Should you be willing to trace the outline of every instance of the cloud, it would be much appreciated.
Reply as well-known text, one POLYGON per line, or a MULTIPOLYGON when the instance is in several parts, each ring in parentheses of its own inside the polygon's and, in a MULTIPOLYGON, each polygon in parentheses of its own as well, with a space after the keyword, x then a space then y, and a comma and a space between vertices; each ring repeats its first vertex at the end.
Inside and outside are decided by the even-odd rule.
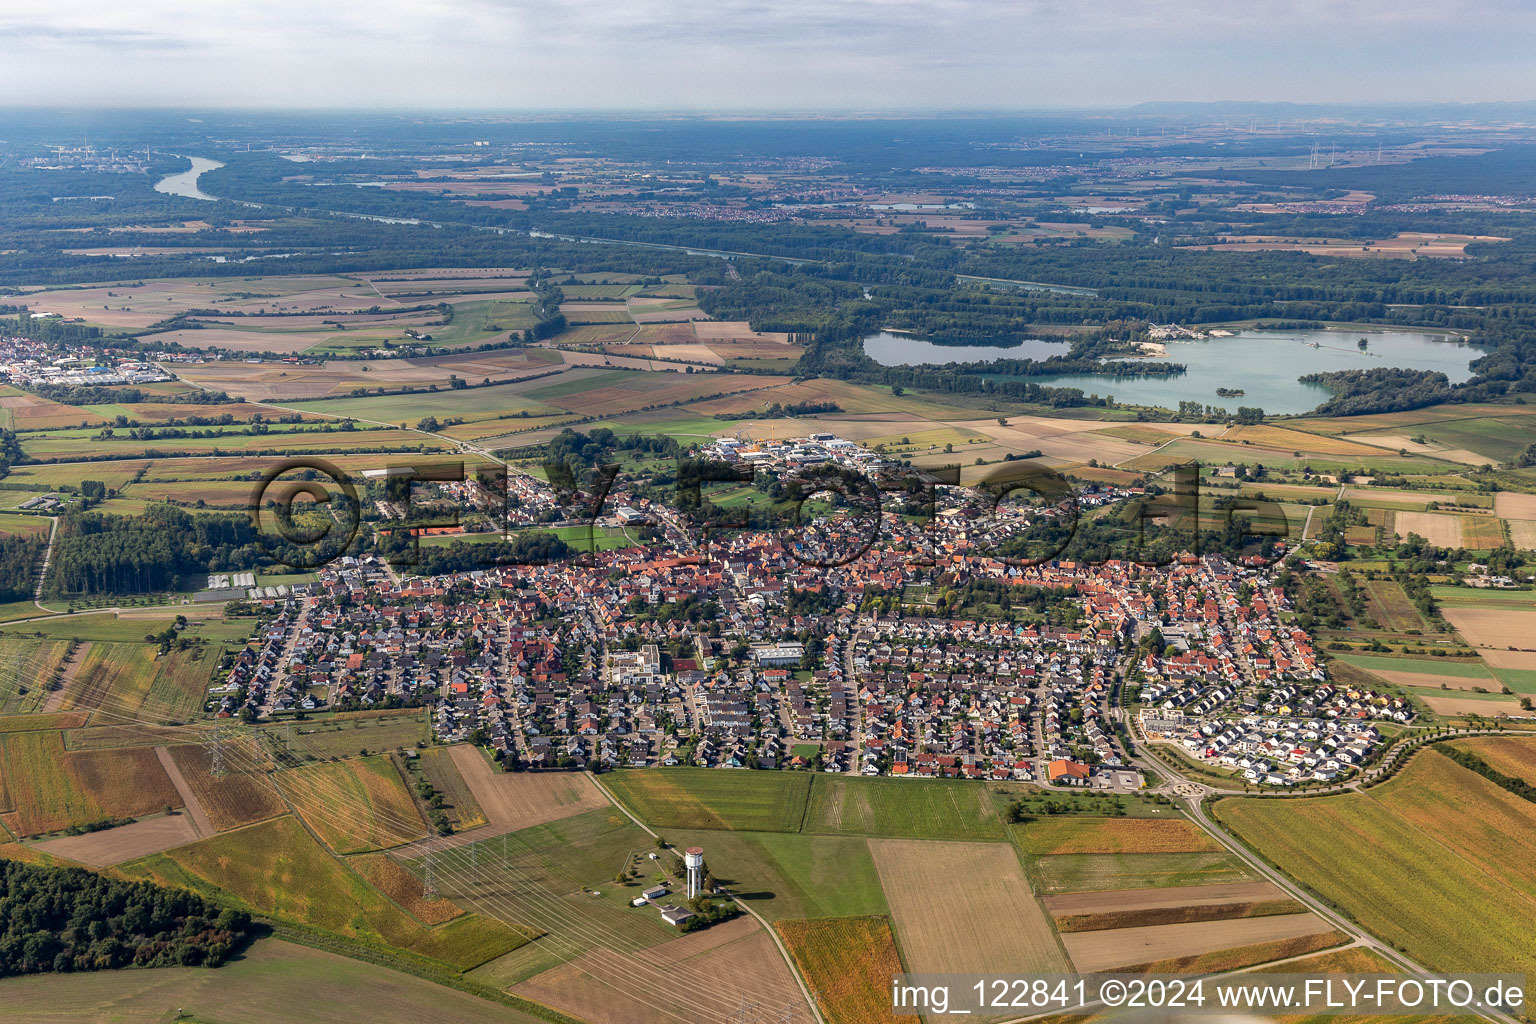
POLYGON ((1279 0, 1263 3, 1199 0, 856 0, 608 0, 271 0, 249 5, 167 0, 61 0, 0 26, 8 58, 0 64, 0 94, 13 103, 112 103, 339 106, 606 108, 969 108, 1131 104, 1148 99, 1524 99, 1536 95, 1536 66, 1527 58, 1536 40, 1536 6, 1511 0, 1279 0))

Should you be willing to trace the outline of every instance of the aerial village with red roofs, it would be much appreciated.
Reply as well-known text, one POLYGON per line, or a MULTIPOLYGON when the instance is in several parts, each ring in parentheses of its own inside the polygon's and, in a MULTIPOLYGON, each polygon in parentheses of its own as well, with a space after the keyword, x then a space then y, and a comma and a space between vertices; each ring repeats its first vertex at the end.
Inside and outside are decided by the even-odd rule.
MULTIPOLYGON (((540 564, 500 565, 420 577, 375 555, 341 558, 287 593, 256 592, 254 603, 271 616, 212 693, 217 714, 253 720, 318 709, 425 706, 439 740, 481 743, 507 771, 688 765, 745 770, 802 770, 909 778, 976 778, 1130 792, 1145 780, 1124 758, 1133 716, 1145 740, 1170 744, 1236 782, 1279 787, 1338 780, 1357 770, 1383 740, 1376 723, 1411 721, 1414 707, 1399 697, 1331 682, 1308 633, 1278 616, 1291 607, 1277 580, 1287 551, 1276 562, 1183 552, 1172 565, 1143 565, 1131 560, 1023 562, 990 554, 996 541, 1063 514, 1060 505, 996 506, 991 524, 978 523, 971 488, 949 488, 925 521, 884 511, 878 541, 848 560, 807 559, 805 539, 777 530, 697 531, 669 504, 630 490, 621 477, 592 523, 595 529, 647 528, 651 544, 588 551, 540 564), (1049 609, 1036 619, 971 615, 974 598, 1049 609)), ((752 475, 794 470, 796 458, 878 471, 879 459, 855 444, 821 435, 770 446, 717 445, 705 454, 749 463, 752 475)), ((568 500, 535 476, 512 472, 507 528, 525 526, 568 500)), ((863 528, 818 517, 821 545, 857 542, 863 528)), ((1077 494, 1078 511, 1135 496, 1124 488, 1077 494)), ((473 484, 445 488, 474 499, 473 484)))

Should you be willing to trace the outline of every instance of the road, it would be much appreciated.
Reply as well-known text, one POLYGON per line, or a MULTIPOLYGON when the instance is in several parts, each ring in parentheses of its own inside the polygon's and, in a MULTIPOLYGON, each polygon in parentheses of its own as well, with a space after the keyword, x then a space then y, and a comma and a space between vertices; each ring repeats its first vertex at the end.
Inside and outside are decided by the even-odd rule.
POLYGON ((58 517, 50 517, 50 531, 34 593, 34 605, 45 612, 54 612, 42 604, 42 596, 50 565, 58 529, 58 517))
MULTIPOLYGON (((1260 877, 1269 881, 1352 940, 1351 944, 1366 948, 1398 969, 1409 973, 1430 974, 1434 972, 1403 954, 1331 908, 1262 860, 1206 813, 1203 801, 1215 791, 1201 783, 1193 782, 1157 758, 1139 758, 1134 761, 1166 781, 1164 787, 1179 801, 1190 819, 1260 877)), ((1476 1011, 1478 1016, 1504 1024, 1521 1024, 1514 1016, 1494 1011, 1476 1011)), ((1390 753, 1376 769, 1384 770, 1395 761, 1394 756, 1404 756, 1405 747, 1390 753)), ((1114 742, 1121 742, 1117 734, 1114 742)))

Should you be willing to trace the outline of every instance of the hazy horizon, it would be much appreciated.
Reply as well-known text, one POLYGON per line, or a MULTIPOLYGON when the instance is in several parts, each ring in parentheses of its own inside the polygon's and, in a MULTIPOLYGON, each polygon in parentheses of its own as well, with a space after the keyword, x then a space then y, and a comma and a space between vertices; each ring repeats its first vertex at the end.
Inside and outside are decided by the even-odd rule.
POLYGON ((1531 101, 1536 95, 1536 9, 1507 0, 1488 3, 1368 0, 1349 5, 1289 0, 1261 7, 1206 0, 1108 0, 1089 11, 1057 0, 1027 0, 1004 8, 971 0, 722 1, 703 12, 672 0, 619 0, 600 9, 568 0, 449 0, 310 3, 276 0, 258 7, 218 7, 181 0, 145 0, 121 6, 100 0, 63 0, 45 9, 0 12, 0 33, 8 42, 0 85, 7 106, 639 112, 978 112, 1122 109, 1148 101, 1276 102, 1360 106, 1531 101))

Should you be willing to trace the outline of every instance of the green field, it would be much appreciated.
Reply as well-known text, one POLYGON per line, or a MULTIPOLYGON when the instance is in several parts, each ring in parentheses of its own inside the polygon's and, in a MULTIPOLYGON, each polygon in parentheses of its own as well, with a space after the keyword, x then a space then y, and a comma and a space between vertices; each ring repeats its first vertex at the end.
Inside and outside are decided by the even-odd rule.
POLYGON ((451 1020, 458 1024, 547 1024, 547 1020, 508 1006, 356 959, 275 939, 261 940, 217 970, 196 967, 49 974, 0 980, 0 1015, 17 1022, 62 1019, 60 1007, 72 1021, 111 1021, 123 1024, 161 1024, 181 1009, 191 1020, 238 1024, 353 1024, 362 1019, 374 1024, 420 1024, 424 1021, 451 1020))
POLYGON ((1143 854, 1065 854, 1040 857, 1030 866, 1042 893, 1049 893, 1115 890, 1241 882, 1254 880, 1256 876, 1228 853, 1147 853, 1143 854))
MULTIPOLYGON (((654 840, 619 811, 611 806, 449 850, 433 857, 439 891, 459 904, 515 922, 542 935, 496 969, 499 976, 521 980, 595 945, 648 947, 678 934, 650 909, 628 905, 674 858, 652 862, 646 855, 657 850, 654 840), (617 884, 615 875, 628 864, 640 869, 639 881, 617 884)), ((409 866, 420 875, 425 868, 419 859, 409 866)))
POLYGON ((277 919, 332 932, 363 943, 398 949, 431 959, 457 970, 467 970, 519 947, 531 938, 526 932, 485 916, 466 915, 436 928, 426 928, 323 850, 293 817, 285 816, 133 862, 119 869, 125 874, 192 889, 217 901, 257 911, 277 919))
POLYGON ((1003 840, 1007 838, 999 813, 984 784, 972 780, 857 778, 818 774, 811 788, 811 799, 803 830, 808 833, 830 833, 899 838, 962 840, 1003 840))
POLYGON ((1402 658, 1347 654, 1334 654, 1335 659, 1368 671, 1384 671, 1446 676, 1460 678, 1495 681, 1488 668, 1480 661, 1472 659, 1437 658, 1402 658))
POLYGON ((857 837, 800 835, 777 833, 682 831, 666 836, 675 847, 697 845, 705 850, 707 866, 717 881, 726 884, 768 921, 799 918, 820 918, 886 914, 889 910, 865 840, 857 837))
POLYGON ((22 639, 6 637, 0 639, 0 716, 39 710, 48 695, 43 685, 52 678, 55 669, 63 660, 69 645, 67 641, 22 639))
POLYGON ((804 821, 812 776, 804 773, 688 768, 619 770, 603 777, 603 783, 640 818, 656 828, 682 828, 780 832, 799 832, 804 821))
POLYGON ((1420 753, 1394 780, 1368 791, 1316 799, 1264 801, 1231 797, 1216 804, 1217 816, 1270 861, 1347 912, 1369 931, 1385 938, 1433 970, 1529 971, 1536 967, 1536 952, 1529 940, 1530 905, 1536 898, 1536 866, 1527 853, 1536 839, 1536 806, 1503 790, 1431 749, 1420 753))
POLYGON ((308 720, 287 725, 262 726, 263 730, 292 752, 321 759, 355 756, 364 748, 374 753, 412 746, 429 736, 425 716, 420 710, 388 713, 349 713, 327 716, 311 716, 308 720))

